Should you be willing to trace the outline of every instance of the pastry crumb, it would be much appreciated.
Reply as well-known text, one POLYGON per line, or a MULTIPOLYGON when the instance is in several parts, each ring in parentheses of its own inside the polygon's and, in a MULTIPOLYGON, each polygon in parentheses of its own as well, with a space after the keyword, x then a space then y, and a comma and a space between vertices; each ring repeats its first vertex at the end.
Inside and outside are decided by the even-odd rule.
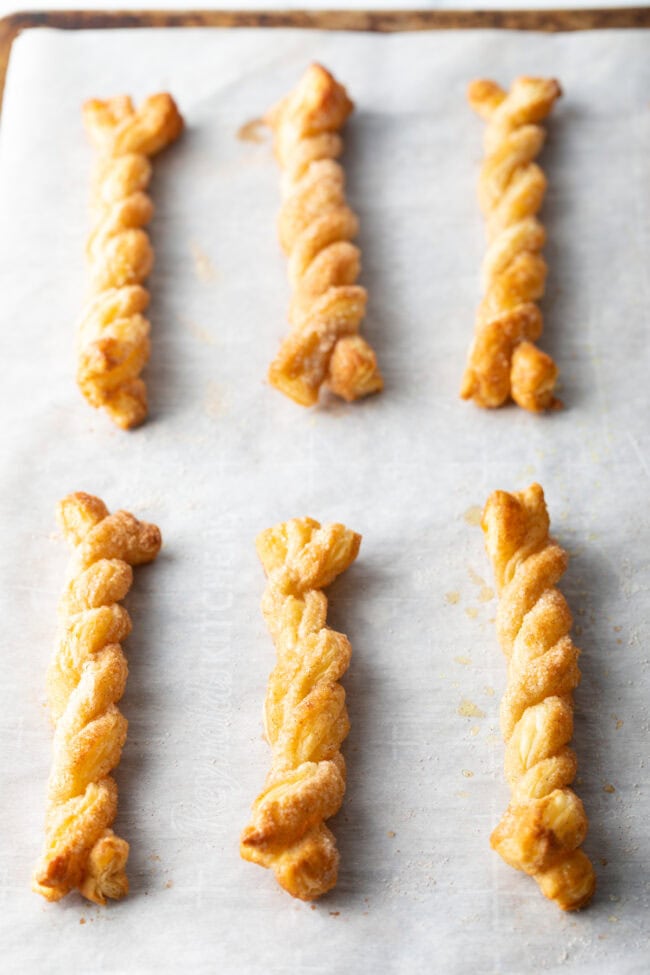
POLYGON ((266 128, 266 124, 262 118, 255 118, 243 124, 238 129, 236 134, 238 139, 242 141, 250 142, 259 144, 265 142, 266 128))
POLYGON ((457 709, 457 713, 461 716, 466 717, 482 718, 485 717, 485 712, 474 703, 467 699, 462 700, 457 709))

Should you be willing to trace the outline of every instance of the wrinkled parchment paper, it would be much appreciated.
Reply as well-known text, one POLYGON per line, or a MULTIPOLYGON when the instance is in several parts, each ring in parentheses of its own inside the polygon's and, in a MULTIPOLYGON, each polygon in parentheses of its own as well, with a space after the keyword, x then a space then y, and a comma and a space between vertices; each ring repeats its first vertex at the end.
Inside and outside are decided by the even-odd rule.
POLYGON ((649 452, 650 63, 648 33, 618 32, 556 36, 485 32, 377 36, 273 30, 27 32, 12 53, 0 141, 2 576, 4 656, 0 679, 2 825, 0 831, 0 954, 7 971, 170 973, 534 972, 642 973, 648 966, 648 642, 649 452), (116 830, 131 842, 129 899, 100 910, 74 896, 51 906, 29 891, 30 871, 40 850, 51 737, 43 691, 67 553, 53 526, 55 501, 79 488, 160 524, 166 544, 156 564, 139 570, 128 603, 135 627, 125 646, 131 672, 123 706, 131 727, 119 770, 120 806, 116 830), (488 836, 507 804, 497 715, 506 669, 494 632, 495 599, 476 514, 492 488, 521 488, 536 478, 546 489, 555 533, 573 556, 562 586, 575 615, 584 678, 577 694, 578 789, 592 820, 586 848, 595 861, 600 885, 593 906, 578 916, 564 916, 490 850, 488 836), (344 522, 365 536, 359 560, 331 589, 330 624, 350 634, 354 653, 346 685, 352 728, 345 750, 350 774, 345 805, 333 824, 342 855, 338 888, 314 907, 290 900, 269 873, 239 859, 238 835, 270 763, 261 728, 261 708, 274 650, 258 609, 264 582, 253 545, 256 532, 284 518, 302 514, 344 522), (387 384, 381 397, 305 412, 264 383, 267 365, 286 329, 287 268, 274 234, 280 182, 269 144, 237 131, 293 85, 311 59, 321 59, 346 83, 358 107, 347 128, 345 161, 350 202, 360 215, 364 281, 371 295, 365 333, 376 347, 387 384), (550 271, 543 345, 560 363, 565 411, 540 418, 511 407, 487 414, 458 399, 458 390, 477 302, 485 234, 474 195, 484 127, 464 103, 467 80, 485 74, 506 82, 521 72, 557 75, 566 93, 553 114, 542 162, 550 181, 545 207, 550 271), (125 435, 86 405, 74 385, 74 330, 86 284, 83 258, 91 155, 79 119, 82 99, 128 91, 139 97, 162 88, 174 92, 188 123, 184 139, 154 162, 153 356, 146 373, 152 414, 144 428, 125 435))

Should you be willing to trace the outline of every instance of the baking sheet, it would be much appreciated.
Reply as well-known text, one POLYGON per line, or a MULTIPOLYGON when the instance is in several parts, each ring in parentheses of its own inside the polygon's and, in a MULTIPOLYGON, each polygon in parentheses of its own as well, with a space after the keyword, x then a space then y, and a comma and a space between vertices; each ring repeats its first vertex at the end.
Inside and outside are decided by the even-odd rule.
POLYGON ((0 948, 8 971, 222 972, 646 972, 648 953, 648 576, 650 441, 647 419, 650 220, 648 32, 606 32, 548 36, 484 31, 381 36, 282 30, 28 32, 12 53, 0 139, 1 459, 3 471, 0 560, 5 662, 0 675, 1 826, 0 837, 0 948), (131 842, 129 899, 100 910, 75 896, 50 906, 29 891, 29 875, 40 850, 51 737, 43 693, 67 551, 54 530, 54 502, 79 488, 159 523, 166 545, 156 564, 139 570, 127 602, 135 627, 125 646, 131 673, 123 707, 131 725, 117 777, 121 804, 115 829, 131 842), (494 633, 495 600, 475 514, 493 488, 519 489, 535 478, 545 486, 555 532, 573 556, 562 586, 576 617, 575 638, 584 649, 576 718, 580 792, 592 823, 585 848, 595 861, 600 888, 589 910, 564 916, 490 850, 487 836, 507 804, 497 713, 506 670, 494 633), (354 660, 345 681, 352 727, 345 749, 349 772, 345 805, 332 824, 342 853, 338 888, 313 907, 289 899, 269 873, 239 859, 238 836, 270 763, 260 713, 274 650, 258 609, 264 582, 253 545, 258 530, 302 514, 344 522, 364 535, 359 561, 331 588, 330 624, 351 636, 354 660), (383 395, 349 406, 337 402, 307 413, 265 384, 266 367, 286 329, 287 267, 274 236, 280 183, 269 145, 236 137, 240 128, 293 86, 310 60, 321 59, 346 83, 358 107, 347 128, 345 161, 350 202, 360 215, 363 277, 371 296, 364 332, 376 347, 387 385, 383 395), (543 345, 560 363, 565 411, 539 418, 511 407, 487 414, 457 398, 477 301, 485 236, 474 194, 484 127, 463 101, 467 80, 483 74, 507 81, 521 72, 557 75, 566 93, 553 114, 543 161, 550 185, 544 209, 550 270, 543 345), (183 140, 155 160, 152 293, 153 355, 146 374, 152 413, 146 426, 126 435, 87 407, 74 386, 74 330, 86 284, 83 261, 91 155, 79 122, 82 99, 128 91, 139 97, 162 88, 174 92, 188 123, 183 140))

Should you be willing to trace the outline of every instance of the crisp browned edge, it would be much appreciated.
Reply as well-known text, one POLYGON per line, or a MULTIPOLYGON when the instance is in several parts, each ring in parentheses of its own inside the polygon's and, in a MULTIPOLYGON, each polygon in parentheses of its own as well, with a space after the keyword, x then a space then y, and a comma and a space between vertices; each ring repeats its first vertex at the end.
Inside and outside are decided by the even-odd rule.
POLYGON ((86 11, 82 10, 24 11, 0 19, 0 110, 12 42, 22 31, 38 27, 48 27, 68 30, 153 27, 284 27, 383 32, 483 28, 552 32, 615 28, 650 28, 650 6, 612 9, 479 11, 438 10, 434 11, 356 11, 352 10, 310 11, 211 11, 207 10, 169 11, 86 11))

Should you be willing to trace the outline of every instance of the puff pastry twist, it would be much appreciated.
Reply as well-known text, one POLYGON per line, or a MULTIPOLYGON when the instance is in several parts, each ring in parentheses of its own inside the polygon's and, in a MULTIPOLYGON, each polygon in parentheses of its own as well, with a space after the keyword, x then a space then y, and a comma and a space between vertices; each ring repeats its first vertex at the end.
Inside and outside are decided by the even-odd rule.
POLYGON ((534 876, 543 893, 565 910, 580 909, 591 897, 596 886, 592 864, 580 847, 589 826, 582 803, 569 786, 576 774, 578 760, 569 745, 573 731, 573 690, 579 682, 578 650, 569 636, 572 619, 567 603, 555 585, 567 568, 568 554, 549 537, 549 519, 541 486, 534 484, 516 495, 496 490, 487 501, 482 523, 500 597, 497 619, 498 638, 508 659, 508 683, 501 707, 501 726, 506 745, 505 772, 513 794, 509 808, 490 838, 492 847, 512 866, 534 876))
POLYGON ((336 884, 339 857, 334 837, 324 822, 340 809, 345 788, 345 763, 339 748, 349 729, 344 690, 338 682, 348 667, 352 649, 346 636, 326 627, 327 599, 322 590, 355 560, 362 538, 338 523, 323 527, 311 518, 294 519, 261 533, 257 540, 257 550, 268 578, 261 608, 277 649, 278 662, 270 677, 265 706, 265 733, 273 752, 272 765, 263 790, 254 803, 250 822, 241 835, 241 857, 273 869, 278 883, 294 897, 312 901, 336 884))
POLYGON ((358 232, 358 218, 346 204, 344 170, 336 160, 344 148, 339 132, 354 107, 344 88, 323 66, 312 64, 294 90, 266 114, 265 122, 273 129, 275 154, 283 170, 282 189, 283 200, 278 227, 280 243, 289 258, 289 276, 293 291, 289 317, 292 329, 268 371, 271 384, 305 407, 316 403, 322 385, 349 402, 382 389, 383 383, 372 348, 357 332, 366 310, 367 291, 355 283, 360 273, 360 249, 352 243, 358 232))
POLYGON ((75 888, 98 905, 123 896, 129 891, 125 868, 129 845, 109 829, 117 813, 117 785, 108 773, 118 764, 127 733, 127 721, 116 706, 126 688, 127 664, 119 642, 131 632, 130 614, 119 604, 132 584, 132 565, 153 561, 160 549, 161 537, 157 526, 141 522, 123 510, 110 516, 101 499, 77 492, 60 501, 57 514, 66 539, 75 546, 67 586, 59 604, 60 634, 48 674, 48 695, 55 728, 52 767, 48 787, 46 822, 46 849, 34 872, 33 889, 52 902, 59 899, 75 888))
POLYGON ((461 396, 483 407, 498 407, 510 397, 523 408, 536 412, 562 406, 553 394, 558 372, 554 361, 534 344, 542 332, 542 316, 536 301, 543 295, 547 266, 540 252, 545 242, 545 230, 536 215, 541 206, 546 188, 546 178, 534 160, 544 144, 545 131, 538 123, 548 115, 561 92, 559 84, 553 79, 519 77, 507 93, 492 81, 480 80, 470 84, 468 95, 471 106, 488 122, 485 143, 486 155, 479 178, 479 202, 487 222, 489 246, 483 262, 484 298, 478 310, 476 328, 461 389, 461 396))
POLYGON ((84 396, 94 407, 102 407, 120 428, 130 428, 142 422, 147 414, 146 386, 139 376, 150 354, 150 323, 144 315, 150 296, 142 283, 152 270, 154 255, 148 236, 143 228, 153 217, 153 204, 146 191, 151 177, 150 158, 176 139, 182 131, 183 121, 171 96, 162 92, 145 99, 137 111, 128 96, 115 97, 107 101, 90 100, 83 107, 85 125, 99 156, 95 173, 92 198, 94 227, 86 248, 91 278, 91 296, 83 312, 78 334, 78 360, 77 381, 84 396))

